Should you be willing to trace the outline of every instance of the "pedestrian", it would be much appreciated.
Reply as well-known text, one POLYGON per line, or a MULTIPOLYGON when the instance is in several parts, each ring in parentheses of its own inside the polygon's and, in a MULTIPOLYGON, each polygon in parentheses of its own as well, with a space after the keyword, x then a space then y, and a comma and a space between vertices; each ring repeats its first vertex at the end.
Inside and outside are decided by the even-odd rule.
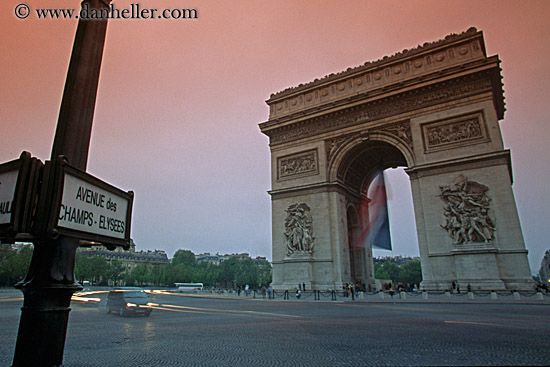
POLYGON ((456 284, 457 293, 460 294, 460 283, 459 285, 458 280, 456 284))

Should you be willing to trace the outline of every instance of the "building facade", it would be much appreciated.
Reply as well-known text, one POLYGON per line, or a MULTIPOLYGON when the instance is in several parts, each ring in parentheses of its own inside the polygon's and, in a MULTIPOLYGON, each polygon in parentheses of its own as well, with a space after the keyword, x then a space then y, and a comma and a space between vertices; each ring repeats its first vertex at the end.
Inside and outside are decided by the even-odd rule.
POLYGON ((162 265, 167 264, 170 262, 164 250, 158 250, 136 251, 135 243, 131 239, 130 250, 125 250, 119 247, 112 251, 107 249, 103 246, 82 247, 78 249, 79 253, 89 257, 96 256, 102 257, 109 261, 113 261, 115 260, 120 261, 129 272, 139 264, 162 265))

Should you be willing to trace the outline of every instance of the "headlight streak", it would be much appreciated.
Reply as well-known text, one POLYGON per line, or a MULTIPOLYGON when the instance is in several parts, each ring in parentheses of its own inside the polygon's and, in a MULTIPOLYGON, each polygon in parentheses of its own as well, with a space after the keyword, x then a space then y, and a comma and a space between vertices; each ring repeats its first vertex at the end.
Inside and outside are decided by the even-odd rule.
POLYGON ((162 305, 160 306, 151 306, 150 308, 158 310, 168 311, 186 313, 194 313, 209 314, 210 312, 193 311, 189 310, 185 310, 170 308, 162 307, 162 305))
MULTIPOLYGON (((203 308, 165 304, 161 304, 150 302, 145 305, 137 305, 133 303, 128 303, 125 305, 129 308, 135 307, 140 308, 147 308, 165 311, 188 313, 210 314, 215 313, 224 314, 238 314, 251 316, 264 317, 291 318, 297 318, 300 316, 292 315, 257 311, 245 310, 235 310, 221 309, 203 308)), ((82 297, 85 296, 95 294, 107 293, 110 291, 89 291, 85 292, 75 293, 72 298, 73 301, 87 302, 89 301, 100 302, 101 298, 92 298, 82 297)), ((194 296, 187 294, 175 293, 164 290, 144 290, 146 293, 185 297, 194 296)))
POLYGON ((201 308, 185 306, 181 306, 164 304, 161 304, 150 308, 152 308, 170 311, 182 312, 201 313, 228 313, 243 314, 255 316, 266 316, 288 318, 297 318, 300 316, 293 315, 273 313, 256 311, 244 310, 237 310, 217 309, 201 308))
POLYGON ((97 303, 101 302, 101 299, 99 298, 94 298, 82 297, 73 295, 71 298, 71 301, 88 302, 97 302, 97 303))
POLYGON ((83 302, 86 303, 90 302, 94 302, 98 303, 101 302, 101 298, 97 297, 86 297, 86 296, 99 294, 104 293, 108 293, 108 291, 86 291, 84 292, 80 292, 76 293, 71 297, 71 301, 83 302))
POLYGON ((83 292, 78 292, 73 295, 76 296, 82 296, 86 295, 97 294, 107 293, 110 291, 85 291, 83 292))
POLYGON ((24 299, 22 295, 21 296, 11 297, 0 297, 0 302, 20 301, 22 301, 24 299))

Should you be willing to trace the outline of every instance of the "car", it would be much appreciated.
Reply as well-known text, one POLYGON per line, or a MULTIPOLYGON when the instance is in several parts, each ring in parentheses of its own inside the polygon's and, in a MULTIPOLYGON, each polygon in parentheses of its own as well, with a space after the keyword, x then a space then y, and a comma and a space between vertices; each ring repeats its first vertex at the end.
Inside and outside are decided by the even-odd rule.
POLYGON ((107 297, 107 313, 117 312, 120 316, 135 315, 143 315, 147 317, 152 313, 152 304, 147 294, 141 288, 132 288, 128 287, 128 288, 115 289, 110 291, 107 297))

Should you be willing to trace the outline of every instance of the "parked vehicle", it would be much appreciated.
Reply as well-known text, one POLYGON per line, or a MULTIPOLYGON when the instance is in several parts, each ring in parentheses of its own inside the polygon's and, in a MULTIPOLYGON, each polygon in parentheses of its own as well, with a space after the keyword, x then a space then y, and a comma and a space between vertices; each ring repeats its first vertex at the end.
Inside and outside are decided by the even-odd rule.
POLYGON ((129 288, 116 289, 109 292, 107 299, 107 313, 116 312, 121 316, 125 316, 131 314, 136 315, 141 314, 148 317, 152 311, 152 304, 147 294, 140 288, 129 288))
POLYGON ((195 293, 199 291, 203 290, 203 283, 175 283, 175 286, 178 287, 178 292, 191 292, 195 293))

